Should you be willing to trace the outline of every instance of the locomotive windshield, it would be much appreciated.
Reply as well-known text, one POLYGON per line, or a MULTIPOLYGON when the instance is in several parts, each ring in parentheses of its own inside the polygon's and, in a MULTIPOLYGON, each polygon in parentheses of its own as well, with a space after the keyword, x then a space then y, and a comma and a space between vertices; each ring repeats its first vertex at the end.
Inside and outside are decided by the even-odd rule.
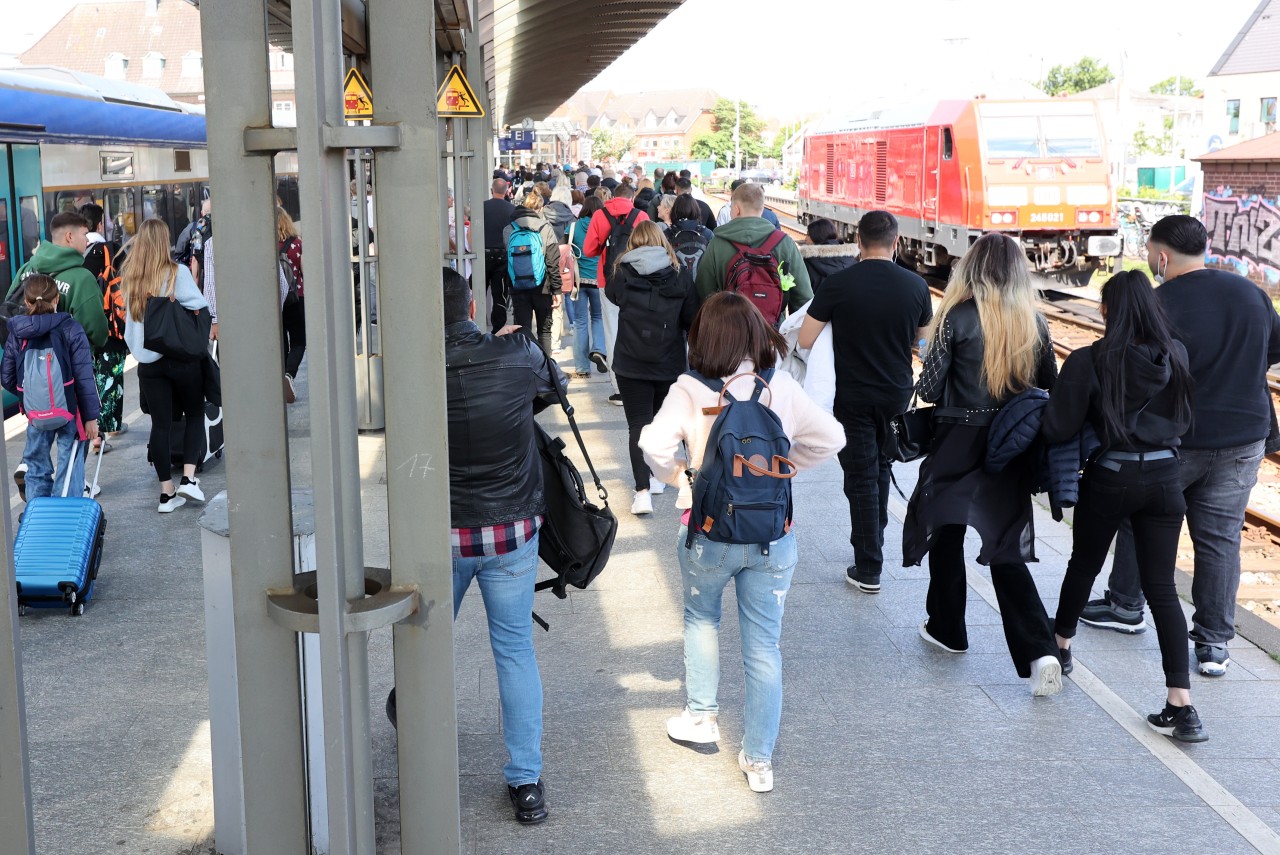
POLYGON ((1014 105, 993 103, 980 105, 984 144, 988 157, 1023 158, 1056 157, 1097 157, 1103 155, 1097 118, 1089 103, 1062 102, 1055 104, 1014 105), (1039 115, 1027 114, 1034 109, 1039 115))

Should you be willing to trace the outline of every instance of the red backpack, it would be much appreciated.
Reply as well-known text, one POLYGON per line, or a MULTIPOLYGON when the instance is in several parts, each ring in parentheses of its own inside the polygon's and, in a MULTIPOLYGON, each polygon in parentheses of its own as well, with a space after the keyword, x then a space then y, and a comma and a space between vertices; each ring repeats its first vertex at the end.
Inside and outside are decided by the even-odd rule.
POLYGON ((772 253, 784 237, 783 231, 776 230, 757 248, 729 241, 736 251, 726 268, 723 290, 740 294, 752 302, 771 325, 776 328, 781 322, 785 301, 778 264, 772 253))

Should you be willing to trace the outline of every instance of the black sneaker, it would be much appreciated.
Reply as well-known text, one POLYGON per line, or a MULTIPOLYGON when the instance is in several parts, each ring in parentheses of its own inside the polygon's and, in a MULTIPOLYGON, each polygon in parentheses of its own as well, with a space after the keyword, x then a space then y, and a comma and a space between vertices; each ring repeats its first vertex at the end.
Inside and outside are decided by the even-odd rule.
POLYGON ((620 393, 614 393, 609 396, 608 399, 609 402, 617 406, 623 406, 623 402, 622 397, 620 393))
POLYGON ((1062 666, 1061 672, 1064 676, 1070 674, 1073 669, 1073 660, 1072 653, 1070 648, 1059 648, 1058 651, 1062 666))
POLYGON ((608 373, 608 367, 606 359, 604 355, 598 351, 594 351, 589 354, 589 359, 596 367, 598 373, 603 374, 608 373))
POLYGON ((1147 715, 1147 720, 1150 727, 1156 732, 1182 742, 1195 743, 1207 741, 1208 736, 1195 708, 1189 704, 1180 708, 1167 703, 1160 713, 1147 715))
POLYGON ((385 708, 387 716, 394 729, 398 730, 396 696, 396 691, 394 687, 388 695, 385 708))
POLYGON ((1110 629, 1127 634, 1140 634, 1146 630, 1142 609, 1132 610, 1114 604, 1109 600, 1109 590, 1103 598, 1089 601, 1082 612, 1080 620, 1091 626, 1110 629))
POLYGON ((1226 645, 1212 645, 1196 643, 1195 648, 1195 654, 1198 664, 1198 670, 1200 674, 1213 677, 1223 676, 1231 662, 1226 645))
POLYGON ((526 784, 515 787, 508 785, 509 796, 513 805, 516 820, 522 824, 534 824, 539 823, 547 819, 548 813, 545 801, 543 783, 540 779, 536 784, 526 784))
POLYGON ((879 593, 881 589, 880 574, 869 574, 860 573, 855 565, 847 568, 846 573, 846 582, 864 593, 873 594, 879 593))

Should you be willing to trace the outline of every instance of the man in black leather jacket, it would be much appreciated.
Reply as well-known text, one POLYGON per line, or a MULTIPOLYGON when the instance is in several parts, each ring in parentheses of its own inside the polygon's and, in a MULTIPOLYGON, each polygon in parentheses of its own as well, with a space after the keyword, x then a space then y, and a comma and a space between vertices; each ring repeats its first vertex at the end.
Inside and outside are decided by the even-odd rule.
POLYGON ((534 414, 558 399, 555 384, 565 387, 565 376, 530 338, 517 334, 519 326, 507 326, 494 335, 482 332, 474 322, 475 305, 466 280, 450 268, 443 268, 452 542, 455 615, 473 578, 483 595, 497 672, 505 743, 510 757, 503 770, 517 821, 534 824, 548 817, 541 778, 542 690, 532 642, 532 610, 538 562, 538 531, 544 510, 542 467, 534 436, 534 414))

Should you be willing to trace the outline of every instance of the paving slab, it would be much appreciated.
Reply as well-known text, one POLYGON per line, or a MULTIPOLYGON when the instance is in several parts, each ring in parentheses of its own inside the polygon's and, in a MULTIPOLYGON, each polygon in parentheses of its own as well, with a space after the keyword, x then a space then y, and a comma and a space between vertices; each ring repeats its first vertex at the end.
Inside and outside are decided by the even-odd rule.
MULTIPOLYGON (((681 580, 674 553, 678 529, 674 490, 656 498, 652 517, 632 517, 623 411, 606 403, 608 383, 595 376, 570 388, 586 437, 621 523, 611 565, 592 588, 560 600, 543 593, 535 605, 553 627, 534 636, 544 689, 544 756, 551 820, 537 828, 514 823, 500 773, 505 757, 495 671, 479 591, 468 592, 456 622, 455 664, 463 853, 857 853, 1198 852, 1226 855, 1275 851, 1251 844, 1210 805, 1232 800, 1276 832, 1280 823, 1280 663, 1242 639, 1232 644, 1233 665, 1221 680, 1193 676, 1193 694, 1212 736, 1207 744, 1174 750, 1175 761, 1195 763, 1229 795, 1203 793, 1189 786, 1071 678, 1057 697, 1034 700, 1008 659, 999 614, 975 587, 968 592, 969 654, 945 655, 919 639, 928 568, 898 566, 903 500, 892 501, 883 594, 866 596, 844 583, 851 552, 841 473, 834 461, 796 478, 799 555, 782 636, 784 711, 775 757, 776 791, 752 794, 736 764, 745 698, 735 598, 726 590, 721 637, 721 744, 695 750, 668 740, 664 723, 684 702, 681 580)), ((51 611, 21 621, 38 851, 46 855, 112 852, 187 855, 214 851, 198 506, 164 517, 155 513, 156 482, 144 459, 148 418, 130 410, 131 431, 117 441, 102 470, 109 533, 97 601, 80 620, 51 611)), ((1163 680, 1154 630, 1133 637, 1081 627, 1076 656, 1123 702, 1118 714, 1129 725, 1162 703, 1163 680)), ((377 852, 400 852, 396 734, 381 712, 392 681, 392 633, 373 632, 369 645, 377 852)), ((367 563, 387 561, 385 459, 379 434, 359 438, 367 563)), ((1071 544, 1071 529, 1039 510, 1036 582, 1051 612, 1071 544)), ((293 481, 310 484, 305 371, 298 404, 288 409, 293 481)), ((226 486, 217 464, 203 476, 207 495, 226 486)), ((917 467, 899 466, 897 479, 909 496, 917 467)), ((540 418, 554 431, 567 431, 562 417, 551 411, 540 418)), ((21 454, 20 440, 8 441, 10 460, 21 454)), ((138 400, 130 372, 125 400, 138 400)))

